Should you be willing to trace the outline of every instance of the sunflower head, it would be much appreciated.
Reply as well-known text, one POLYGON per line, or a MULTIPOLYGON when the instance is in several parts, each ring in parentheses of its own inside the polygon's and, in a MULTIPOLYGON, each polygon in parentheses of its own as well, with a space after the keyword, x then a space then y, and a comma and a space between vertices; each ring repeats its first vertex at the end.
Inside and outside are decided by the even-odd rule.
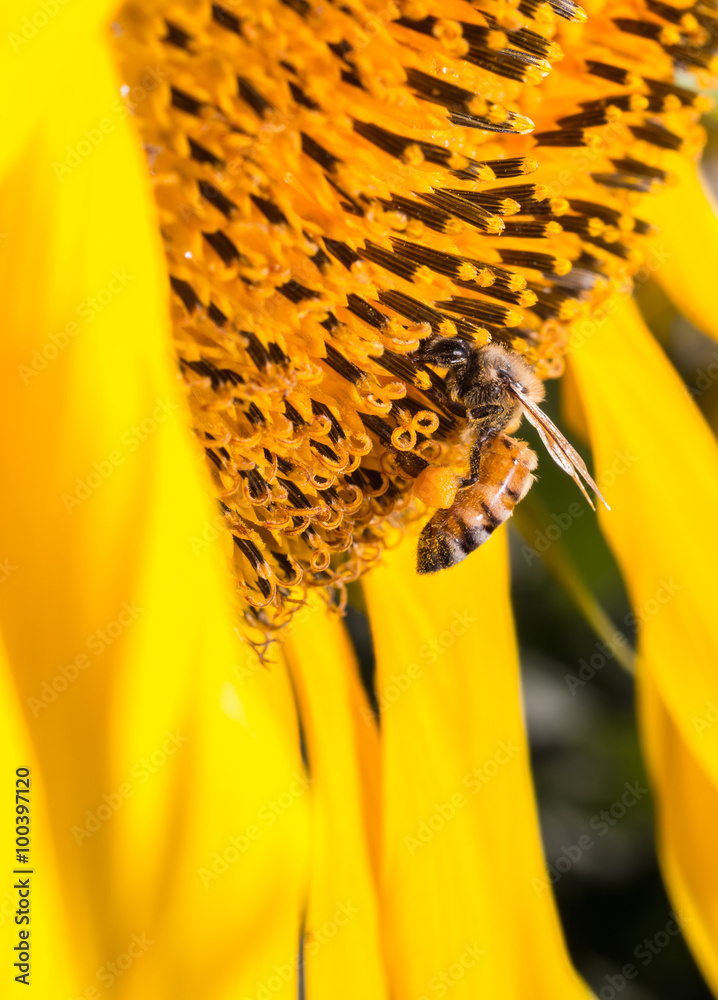
POLYGON ((223 520, 231 535, 238 591, 245 615, 262 631, 281 626, 311 588, 321 588, 340 605, 345 585, 371 566, 406 525, 447 500, 470 471, 469 417, 443 367, 423 347, 441 337, 473 349, 495 344, 539 380, 560 376, 570 327, 629 281, 650 250, 651 226, 640 218, 639 201, 669 180, 672 158, 700 148, 702 98, 674 82, 676 67, 704 75, 713 71, 717 20, 711 3, 688 11, 654 0, 637 0, 631 17, 614 17, 611 5, 591 4, 587 14, 571 0, 363 3, 315 6, 307 0, 181 5, 167 1, 151 10, 131 1, 121 12, 119 46, 128 99, 148 150, 172 287, 175 342, 199 443, 205 450, 223 520))

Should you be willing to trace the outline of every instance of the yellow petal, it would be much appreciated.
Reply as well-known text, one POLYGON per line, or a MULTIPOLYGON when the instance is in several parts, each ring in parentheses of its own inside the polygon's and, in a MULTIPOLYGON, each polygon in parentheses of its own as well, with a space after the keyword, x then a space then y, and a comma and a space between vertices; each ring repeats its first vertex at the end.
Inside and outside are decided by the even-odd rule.
MULTIPOLYGON (((166 279, 138 142, 116 105, 118 82, 103 46, 88 33, 62 52, 63 74, 37 76, 32 93, 11 90, 29 122, 10 165, 0 175, 0 282, 3 288, 2 391, 0 395, 0 558, 6 560, 0 591, 0 633, 7 655, 15 704, 21 706, 17 754, 9 769, 33 760, 33 795, 49 846, 40 842, 33 984, 54 983, 54 950, 39 945, 69 927, 71 975, 41 995, 90 997, 112 986, 114 997, 231 998, 255 992, 287 963, 293 970, 272 996, 296 997, 296 957, 308 869, 308 802, 304 796, 272 823, 264 811, 303 773, 291 686, 282 670, 265 671, 238 641, 226 596, 232 590, 218 545, 206 542, 218 532, 170 355, 166 279), (97 129, 73 170, 58 176, 52 165, 97 129), (55 877, 60 886, 62 913, 53 915, 49 900, 55 877)), ((16 927, 9 920, 1 926, 3 952, 9 955, 16 927)))
MULTIPOLYGON (((683 737, 655 682, 648 677, 642 685, 641 708, 645 743, 658 786, 657 807, 659 857, 674 905, 674 919, 681 927, 714 993, 718 993, 718 866, 715 862, 715 832, 718 821, 718 797, 715 784, 683 737)), ((718 696, 695 721, 702 736, 715 748, 718 741, 718 696)))
POLYGON ((635 621, 640 625, 637 672, 648 763, 660 807, 662 856, 671 891, 691 912, 685 930, 714 985, 718 988, 718 969, 714 956, 708 965, 706 941, 710 941, 713 956, 718 953, 718 915, 711 892, 716 876, 716 858, 701 829, 690 817, 703 807, 705 789, 707 816, 713 807, 718 781, 718 738, 707 738, 701 727, 717 697, 718 619, 715 613, 715 570, 710 555, 718 539, 715 526, 718 507, 718 446, 682 383, 629 300, 619 300, 610 320, 599 327, 593 336, 573 341, 570 361, 579 384, 589 425, 597 475, 613 510, 600 513, 602 528, 620 564, 634 611, 623 624, 628 633, 635 621), (677 876, 683 865, 692 874, 677 876), (678 756, 674 765, 669 761, 674 749, 678 756), (700 803, 691 798, 700 792, 700 803))
POLYGON ((645 199, 642 205, 642 213, 659 228, 660 233, 646 259, 646 267, 639 272, 637 278, 652 276, 657 279, 678 309, 697 327, 718 340, 718 315, 715 305, 715 260, 718 253, 718 216, 715 202, 701 182, 698 165, 678 155, 672 163, 672 172, 676 175, 678 183, 655 197, 645 199))
POLYGON ((47 803, 36 781, 37 761, 22 721, 22 707, 12 684, 4 649, 0 641, 0 756, 6 781, 9 821, 0 828, 0 850, 8 862, 0 877, 0 941, 5 952, 14 956, 10 963, 8 981, 21 976, 18 985, 23 984, 28 973, 26 966, 31 958, 29 981, 35 996, 70 996, 75 982, 70 958, 71 928, 64 922, 58 875, 54 862, 47 803), (30 878, 30 908, 28 913, 22 912, 19 888, 30 878), (16 841, 16 833, 30 838, 32 852, 24 852, 26 841, 16 841), (19 946, 30 944, 30 956, 19 953, 19 946), (30 826, 30 832, 15 824, 16 815, 20 824, 30 826))
MULTIPOLYGON (((3 40, 3 54, 0 60, 0 92, 15 95, 16 99, 3 101, 0 105, 0 126, 4 140, 0 145, 0 176, 26 144, 37 117, 48 100, 50 90, 57 90, 59 81, 64 81, 69 53, 73 52, 78 60, 82 59, 87 45, 98 45, 97 32, 106 32, 109 17, 117 5, 114 0, 45 0, 44 5, 32 0, 5 0, 0 8, 0 36, 3 40)), ((88 89, 92 85, 86 78, 81 85, 88 89)), ((83 138, 79 134, 73 141, 83 138)))
POLYGON ((560 409, 562 421, 572 435, 586 441, 588 437, 588 429, 583 405, 572 368, 568 367, 560 381, 560 409))
POLYGON ((315 1000, 333 1000, 339 995, 347 1000, 380 1000, 387 996, 378 922, 376 858, 371 857, 369 844, 376 841, 379 824, 378 769, 378 736, 374 717, 363 694, 354 655, 343 626, 335 619, 328 619, 323 606, 292 625, 286 655, 296 687, 305 734, 311 780, 312 820, 312 872, 306 924, 305 952, 307 996, 315 1000), (374 788, 367 768, 374 767, 374 788))
POLYGON ((385 925, 386 955, 392 995, 399 1000, 433 996, 444 986, 455 999, 499 996, 507 1000, 589 996, 568 961, 542 855, 520 701, 517 657, 510 608, 505 532, 498 535, 461 565, 430 578, 415 575, 415 539, 385 556, 384 565, 368 575, 365 584, 377 655, 377 680, 381 714, 383 821, 382 903, 385 925))

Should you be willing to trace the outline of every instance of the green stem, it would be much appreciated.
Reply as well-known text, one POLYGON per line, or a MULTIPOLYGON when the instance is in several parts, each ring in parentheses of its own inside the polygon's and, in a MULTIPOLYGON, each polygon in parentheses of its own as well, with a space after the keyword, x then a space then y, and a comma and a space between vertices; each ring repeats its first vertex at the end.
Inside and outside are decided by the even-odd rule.
MULTIPOLYGON (((569 597, 598 637, 605 643, 615 647, 614 657, 621 667, 633 677, 635 673, 635 651, 630 647, 612 641, 618 629, 581 576, 566 548, 560 540, 556 540, 540 555, 543 562, 551 574, 569 597)), ((548 525, 552 523, 544 507, 535 497, 524 499, 513 515, 513 523, 527 542, 538 533, 543 533, 548 525)))

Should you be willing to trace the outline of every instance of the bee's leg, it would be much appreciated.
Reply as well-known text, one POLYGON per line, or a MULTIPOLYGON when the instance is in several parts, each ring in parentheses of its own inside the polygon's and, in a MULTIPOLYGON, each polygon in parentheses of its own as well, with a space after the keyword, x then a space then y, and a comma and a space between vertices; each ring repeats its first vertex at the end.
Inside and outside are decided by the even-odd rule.
POLYGON ((469 476, 461 480, 458 488, 463 489, 476 483, 479 477, 481 454, 488 441, 495 437, 496 431, 487 431, 483 433, 480 431, 472 447, 469 460, 469 476))
POLYGON ((451 383, 452 373, 450 372, 446 379, 442 380, 437 378, 438 384, 432 382, 430 390, 428 390, 428 394, 437 396, 441 401, 441 405, 449 412, 461 418, 466 418, 467 412, 465 405, 451 395, 451 383))
POLYGON ((444 393, 439 393, 438 390, 434 390, 441 396, 443 406, 449 411, 457 416, 464 418, 467 416, 466 406, 453 399, 448 395, 444 393))
MULTIPOLYGON (((466 412, 469 419, 476 422, 480 425, 483 422, 488 422, 490 418, 495 418, 495 416, 503 411, 504 407, 498 404, 487 403, 473 407, 466 412)), ((495 431, 486 431, 480 435, 483 441, 496 432, 495 431)))

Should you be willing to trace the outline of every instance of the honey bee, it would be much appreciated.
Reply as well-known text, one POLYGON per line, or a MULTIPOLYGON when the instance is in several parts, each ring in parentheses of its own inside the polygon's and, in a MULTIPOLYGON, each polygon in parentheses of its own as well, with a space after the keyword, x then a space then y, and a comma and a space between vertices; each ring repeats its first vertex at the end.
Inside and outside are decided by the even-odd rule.
MULTIPOLYGON (((578 453, 538 405, 544 397, 544 387, 529 365, 517 354, 495 343, 477 347, 457 338, 431 337, 423 344, 416 355, 423 361, 449 370, 445 378, 447 401, 450 408, 467 419, 467 435, 470 446, 469 477, 459 481, 452 502, 437 510, 422 530, 418 543, 417 568, 420 574, 431 573, 455 565, 486 541, 497 527, 510 517, 516 504, 526 495, 534 480, 537 457, 524 443, 508 436, 517 429, 524 415, 535 428, 554 461, 573 478, 590 504, 595 509, 583 483, 587 484, 608 509, 607 504, 578 453)), ((433 469, 428 468, 418 477, 419 495, 430 496, 433 469)))

